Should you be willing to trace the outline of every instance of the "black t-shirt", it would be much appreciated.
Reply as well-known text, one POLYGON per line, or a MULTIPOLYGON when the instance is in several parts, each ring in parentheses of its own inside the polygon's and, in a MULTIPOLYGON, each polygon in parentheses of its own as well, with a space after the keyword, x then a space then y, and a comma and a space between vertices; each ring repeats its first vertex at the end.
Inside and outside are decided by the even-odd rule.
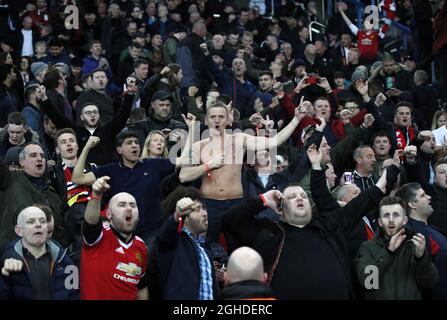
POLYGON ((348 284, 341 264, 334 251, 328 242, 324 240, 318 230, 307 226, 303 228, 296 227, 286 224, 285 229, 286 236, 284 246, 276 269, 272 280, 271 287, 274 293, 280 300, 287 299, 349 299, 349 293, 348 284))

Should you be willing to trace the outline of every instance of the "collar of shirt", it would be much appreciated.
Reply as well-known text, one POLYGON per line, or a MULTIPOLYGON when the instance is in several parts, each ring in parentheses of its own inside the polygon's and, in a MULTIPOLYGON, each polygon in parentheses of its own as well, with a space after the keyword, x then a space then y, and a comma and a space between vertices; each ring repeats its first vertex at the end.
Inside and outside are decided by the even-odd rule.
POLYGON ((126 240, 111 224, 110 227, 115 236, 124 243, 127 244, 131 242, 133 240, 134 236, 133 233, 129 240, 126 240))
POLYGON ((199 245, 202 247, 204 247, 205 243, 205 237, 201 235, 197 236, 194 236, 192 232, 186 228, 182 228, 183 233, 184 232, 199 245))

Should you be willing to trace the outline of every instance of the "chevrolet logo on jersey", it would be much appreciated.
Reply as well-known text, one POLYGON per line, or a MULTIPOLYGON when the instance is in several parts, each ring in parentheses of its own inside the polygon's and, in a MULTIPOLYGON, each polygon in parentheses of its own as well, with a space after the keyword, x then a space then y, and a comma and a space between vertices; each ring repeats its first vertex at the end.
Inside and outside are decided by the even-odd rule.
POLYGON ((133 263, 132 263, 127 264, 119 262, 116 268, 117 269, 126 273, 127 276, 137 276, 141 275, 142 271, 142 269, 135 264, 133 263))

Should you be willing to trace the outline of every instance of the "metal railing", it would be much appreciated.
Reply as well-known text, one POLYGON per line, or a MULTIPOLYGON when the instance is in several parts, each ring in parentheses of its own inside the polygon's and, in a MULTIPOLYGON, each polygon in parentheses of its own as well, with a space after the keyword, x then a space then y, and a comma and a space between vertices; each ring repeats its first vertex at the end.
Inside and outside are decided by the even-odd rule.
POLYGON ((314 21, 309 24, 309 37, 311 42, 313 42, 313 33, 315 33, 320 34, 320 33, 324 34, 326 29, 326 27, 325 25, 315 21, 314 21), (315 26, 319 27, 320 28, 315 28, 315 26))

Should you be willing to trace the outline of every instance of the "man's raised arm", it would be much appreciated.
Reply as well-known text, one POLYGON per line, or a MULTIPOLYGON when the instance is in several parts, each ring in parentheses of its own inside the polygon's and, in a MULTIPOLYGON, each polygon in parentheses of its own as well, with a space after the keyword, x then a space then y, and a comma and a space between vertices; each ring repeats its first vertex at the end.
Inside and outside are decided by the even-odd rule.
POLYGON ((79 157, 74 168, 72 178, 72 182, 73 182, 79 185, 91 185, 95 182, 96 178, 93 172, 84 173, 86 159, 91 148, 95 146, 100 142, 99 138, 94 136, 90 136, 79 157))
POLYGON ((281 130, 278 134, 273 137, 265 138, 267 137, 258 137, 247 134, 242 134, 244 138, 244 145, 247 150, 255 151, 258 150, 265 150, 275 148, 282 144, 290 137, 301 121, 306 115, 306 109, 303 105, 304 101, 304 97, 302 97, 299 106, 295 110, 294 118, 290 122, 286 127, 281 130))

